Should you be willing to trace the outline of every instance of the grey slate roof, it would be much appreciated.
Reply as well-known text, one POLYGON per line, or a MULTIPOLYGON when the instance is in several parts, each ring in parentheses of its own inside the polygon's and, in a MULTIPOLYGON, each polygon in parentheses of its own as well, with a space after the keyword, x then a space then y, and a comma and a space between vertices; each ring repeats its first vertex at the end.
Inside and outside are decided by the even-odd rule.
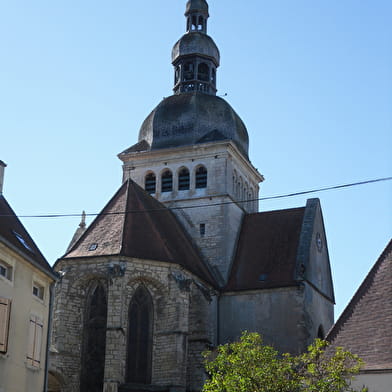
POLYGON ((365 370, 392 370, 392 239, 360 286, 348 305, 327 336, 327 340, 331 342, 331 348, 340 346, 360 356, 365 362, 365 370))
POLYGON ((235 258, 228 283, 224 290, 229 291, 259 289, 297 285, 295 278, 297 255, 305 208, 290 209, 249 214, 244 217, 235 258))
POLYGON ((81 237, 62 258, 77 258, 118 255, 173 263, 181 266, 215 287, 216 282, 189 239, 186 233, 172 212, 131 180, 127 180, 121 187, 81 237))
POLYGON ((247 158, 249 141, 246 126, 230 105, 222 98, 212 95, 195 92, 190 92, 171 96, 164 99, 145 119, 139 131, 138 143, 118 155, 132 152, 177 147, 197 144, 205 139, 210 142, 214 141, 231 140, 247 158))
POLYGON ((0 195, 0 242, 1 242, 19 252, 44 272, 53 277, 55 276, 51 267, 25 228, 8 203, 3 195, 0 195))

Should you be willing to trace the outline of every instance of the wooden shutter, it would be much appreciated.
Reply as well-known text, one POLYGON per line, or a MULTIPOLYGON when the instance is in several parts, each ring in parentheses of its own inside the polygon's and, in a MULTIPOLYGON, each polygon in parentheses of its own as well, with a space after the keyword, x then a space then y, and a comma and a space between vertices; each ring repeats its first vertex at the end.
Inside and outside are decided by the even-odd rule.
POLYGON ((7 352, 7 348, 9 328, 10 311, 11 305, 11 301, 10 299, 0 298, 0 351, 1 353, 5 353, 7 352))
POLYGON ((41 348, 42 344, 43 328, 43 322, 37 316, 31 315, 29 325, 29 335, 27 355, 27 361, 28 365, 35 367, 40 367, 41 348))

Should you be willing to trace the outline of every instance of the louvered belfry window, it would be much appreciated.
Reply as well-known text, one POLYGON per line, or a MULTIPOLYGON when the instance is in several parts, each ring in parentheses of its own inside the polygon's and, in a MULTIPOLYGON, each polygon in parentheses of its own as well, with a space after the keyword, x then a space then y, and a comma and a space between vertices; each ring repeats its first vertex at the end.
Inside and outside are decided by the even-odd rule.
POLYGON ((161 191, 164 192, 171 192, 173 189, 173 176, 171 171, 169 170, 167 170, 162 174, 161 179, 161 191))
POLYGON ((105 357, 106 341, 107 307, 106 291, 102 285, 98 284, 92 292, 88 302, 85 317, 83 337, 83 347, 81 373, 80 387, 80 391, 98 392, 102 392, 104 380, 105 357))
POLYGON ((203 165, 196 170, 196 188, 200 189, 201 188, 206 188, 207 186, 207 170, 203 165))
POLYGON ((189 190, 190 186, 190 177, 189 170, 186 168, 184 168, 180 170, 178 178, 178 189, 181 190, 189 190))
POLYGON ((2 298, 0 298, 0 352, 2 353, 6 353, 7 351, 8 344, 9 324, 10 315, 11 301, 10 299, 2 298))
POLYGON ((137 288, 131 301, 129 309, 128 340, 128 350, 126 379, 128 383, 132 383, 151 384, 152 353, 153 314, 153 304, 151 296, 147 289, 142 285, 137 288))
POLYGON ((156 178, 154 173, 150 173, 146 175, 145 180, 145 190, 150 194, 152 194, 156 192, 156 178))

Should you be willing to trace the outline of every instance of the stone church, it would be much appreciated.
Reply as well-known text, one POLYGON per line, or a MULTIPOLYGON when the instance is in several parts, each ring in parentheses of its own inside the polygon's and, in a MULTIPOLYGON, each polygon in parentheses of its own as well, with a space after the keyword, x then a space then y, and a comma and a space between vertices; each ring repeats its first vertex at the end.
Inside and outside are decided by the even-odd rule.
POLYGON ((141 125, 138 142, 117 155, 123 164, 122 185, 88 228, 82 221, 65 255, 56 262, 55 269, 61 276, 55 290, 49 375, 51 390, 67 392, 99 392, 152 391, 173 392, 200 391, 205 379, 202 352, 238 338, 244 330, 261 332, 266 342, 284 352, 299 353, 317 336, 323 337, 333 323, 334 295, 324 226, 319 200, 310 198, 304 207, 258 213, 259 185, 264 179, 248 158, 248 132, 242 120, 225 100, 216 95, 217 70, 220 64, 220 53, 212 38, 207 34, 208 6, 206 0, 189 0, 186 5, 186 32, 173 46, 174 94, 162 100, 141 125))

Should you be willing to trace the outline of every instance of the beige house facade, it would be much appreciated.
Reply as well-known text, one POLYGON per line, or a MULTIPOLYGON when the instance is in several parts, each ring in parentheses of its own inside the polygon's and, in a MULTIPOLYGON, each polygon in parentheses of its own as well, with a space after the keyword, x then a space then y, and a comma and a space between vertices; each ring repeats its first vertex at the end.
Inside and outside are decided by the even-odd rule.
MULTIPOLYGON (((0 392, 11 392, 44 391, 46 380, 47 339, 49 327, 49 319, 51 295, 51 287, 55 281, 55 276, 51 268, 1 193, 0 194, 0 392)), ((0 161, 1 171, 1 184, 2 184, 5 164, 0 161)))

